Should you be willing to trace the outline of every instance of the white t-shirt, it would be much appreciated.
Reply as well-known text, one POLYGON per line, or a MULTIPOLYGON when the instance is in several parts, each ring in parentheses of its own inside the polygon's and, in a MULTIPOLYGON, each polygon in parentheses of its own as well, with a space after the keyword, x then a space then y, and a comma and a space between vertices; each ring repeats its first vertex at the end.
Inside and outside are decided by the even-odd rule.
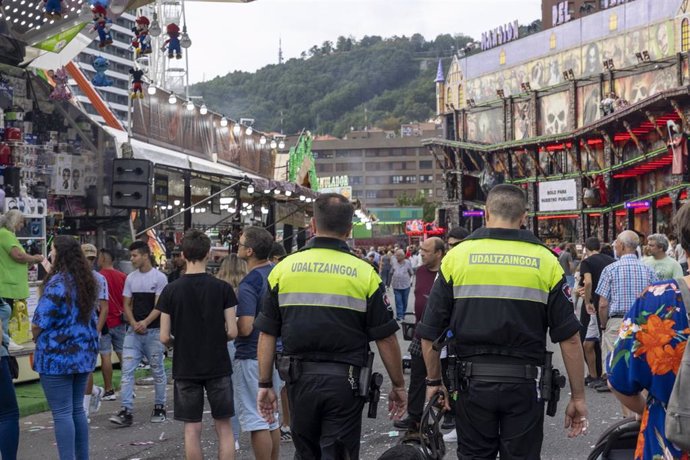
POLYGON ((684 264, 682 263, 687 263, 687 257, 685 253, 685 251, 681 246, 680 244, 677 244, 675 249, 676 259, 679 263, 684 264))

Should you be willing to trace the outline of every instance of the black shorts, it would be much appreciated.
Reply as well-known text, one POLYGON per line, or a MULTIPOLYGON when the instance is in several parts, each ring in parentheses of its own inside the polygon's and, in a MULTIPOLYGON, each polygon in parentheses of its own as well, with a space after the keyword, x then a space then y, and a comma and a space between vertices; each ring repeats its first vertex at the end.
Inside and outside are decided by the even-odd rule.
POLYGON ((202 421, 204 406, 204 389, 206 392, 213 419, 228 419, 235 415, 233 399, 234 398, 231 378, 229 375, 213 379, 204 380, 176 379, 174 383, 174 419, 179 421, 197 423, 202 421))

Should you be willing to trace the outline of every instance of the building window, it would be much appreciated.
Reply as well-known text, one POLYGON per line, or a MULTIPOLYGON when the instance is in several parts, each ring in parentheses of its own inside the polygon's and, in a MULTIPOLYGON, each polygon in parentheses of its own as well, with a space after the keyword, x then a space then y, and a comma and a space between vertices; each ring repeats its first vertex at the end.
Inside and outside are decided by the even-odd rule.
POLYGON ((316 163, 316 169, 317 173, 329 173, 333 172, 333 164, 320 164, 316 163))
POLYGON ((458 84, 457 94, 458 92, 457 101, 457 107, 459 107, 463 104, 464 104, 465 99, 464 94, 464 90, 462 84, 460 84, 459 86, 458 84))
POLYGON ((433 175, 420 175, 419 177, 420 183, 429 183, 433 182, 433 175))
POLYGON ((366 193, 365 197, 368 199, 373 199, 377 198, 377 191, 375 190, 367 190, 366 193))
POLYGON ((356 171, 360 171, 363 169, 361 163, 336 163, 335 166, 335 171, 338 172, 356 171))
POLYGON ((682 20, 681 31, 681 49, 684 53, 690 49, 690 21, 686 18, 682 20))
POLYGON ((433 161, 431 160, 423 160, 419 161, 419 169, 433 169, 433 161))
POLYGON ((349 179, 348 179, 350 186, 357 185, 361 185, 362 183, 362 176, 349 176, 349 179))

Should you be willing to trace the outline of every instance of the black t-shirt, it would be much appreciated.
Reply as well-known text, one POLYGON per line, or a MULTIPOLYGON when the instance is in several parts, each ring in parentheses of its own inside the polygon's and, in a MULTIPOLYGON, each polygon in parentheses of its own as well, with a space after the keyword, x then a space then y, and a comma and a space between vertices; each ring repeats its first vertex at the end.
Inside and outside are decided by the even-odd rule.
POLYGON ((598 307, 599 301, 599 296, 595 293, 602 272, 605 267, 615 262, 615 259, 605 254, 595 254, 583 260, 580 265, 580 273, 582 282, 584 286, 584 276, 586 273, 590 273, 592 278, 592 301, 595 307, 598 307))
POLYGON ((186 379, 210 379, 232 374, 231 365, 227 347, 227 339, 224 314, 226 309, 237 307, 237 300, 231 285, 208 274, 187 274, 167 285, 161 294, 156 308, 171 316, 171 333, 174 337, 173 378, 186 379))

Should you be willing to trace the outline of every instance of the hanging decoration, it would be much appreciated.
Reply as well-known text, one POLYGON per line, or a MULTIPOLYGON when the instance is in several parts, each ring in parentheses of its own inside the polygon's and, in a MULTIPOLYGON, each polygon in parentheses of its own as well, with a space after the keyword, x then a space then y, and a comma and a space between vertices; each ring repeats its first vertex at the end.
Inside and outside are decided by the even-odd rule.
POLYGON ((130 68, 129 72, 132 76, 132 83, 130 93, 130 97, 133 99, 144 99, 143 90, 143 83, 144 71, 140 69, 130 68))
POLYGON ((45 5, 44 8, 44 17, 49 18, 62 18, 62 0, 44 0, 45 5))
POLYGON ((166 32, 169 38, 165 41, 161 50, 164 51, 167 49, 169 59, 175 58, 180 59, 182 58, 182 54, 180 42, 180 29, 178 25, 174 23, 169 23, 166 28, 166 32))
POLYGON ((102 48, 113 43, 113 40, 110 31, 112 24, 112 20, 107 17, 107 8, 101 4, 98 4, 92 7, 93 19, 94 26, 91 30, 92 33, 97 33, 99 38, 99 48, 102 48))
POLYGON ((132 28, 132 32, 134 33, 134 37, 131 43, 135 51, 137 59, 141 55, 149 54, 152 52, 151 41, 149 34, 149 30, 150 20, 145 16, 139 16, 135 22, 135 27, 132 28))
POLYGON ((91 81, 94 86, 99 87, 105 87, 112 86, 113 81, 104 74, 108 69, 110 65, 109 61, 105 57, 99 56, 93 59, 92 65, 96 72, 91 81))
POLYGON ((56 101, 68 101, 73 97, 68 87, 69 76, 67 72, 63 66, 54 72, 52 78, 55 83, 55 87, 49 96, 50 99, 56 101))

